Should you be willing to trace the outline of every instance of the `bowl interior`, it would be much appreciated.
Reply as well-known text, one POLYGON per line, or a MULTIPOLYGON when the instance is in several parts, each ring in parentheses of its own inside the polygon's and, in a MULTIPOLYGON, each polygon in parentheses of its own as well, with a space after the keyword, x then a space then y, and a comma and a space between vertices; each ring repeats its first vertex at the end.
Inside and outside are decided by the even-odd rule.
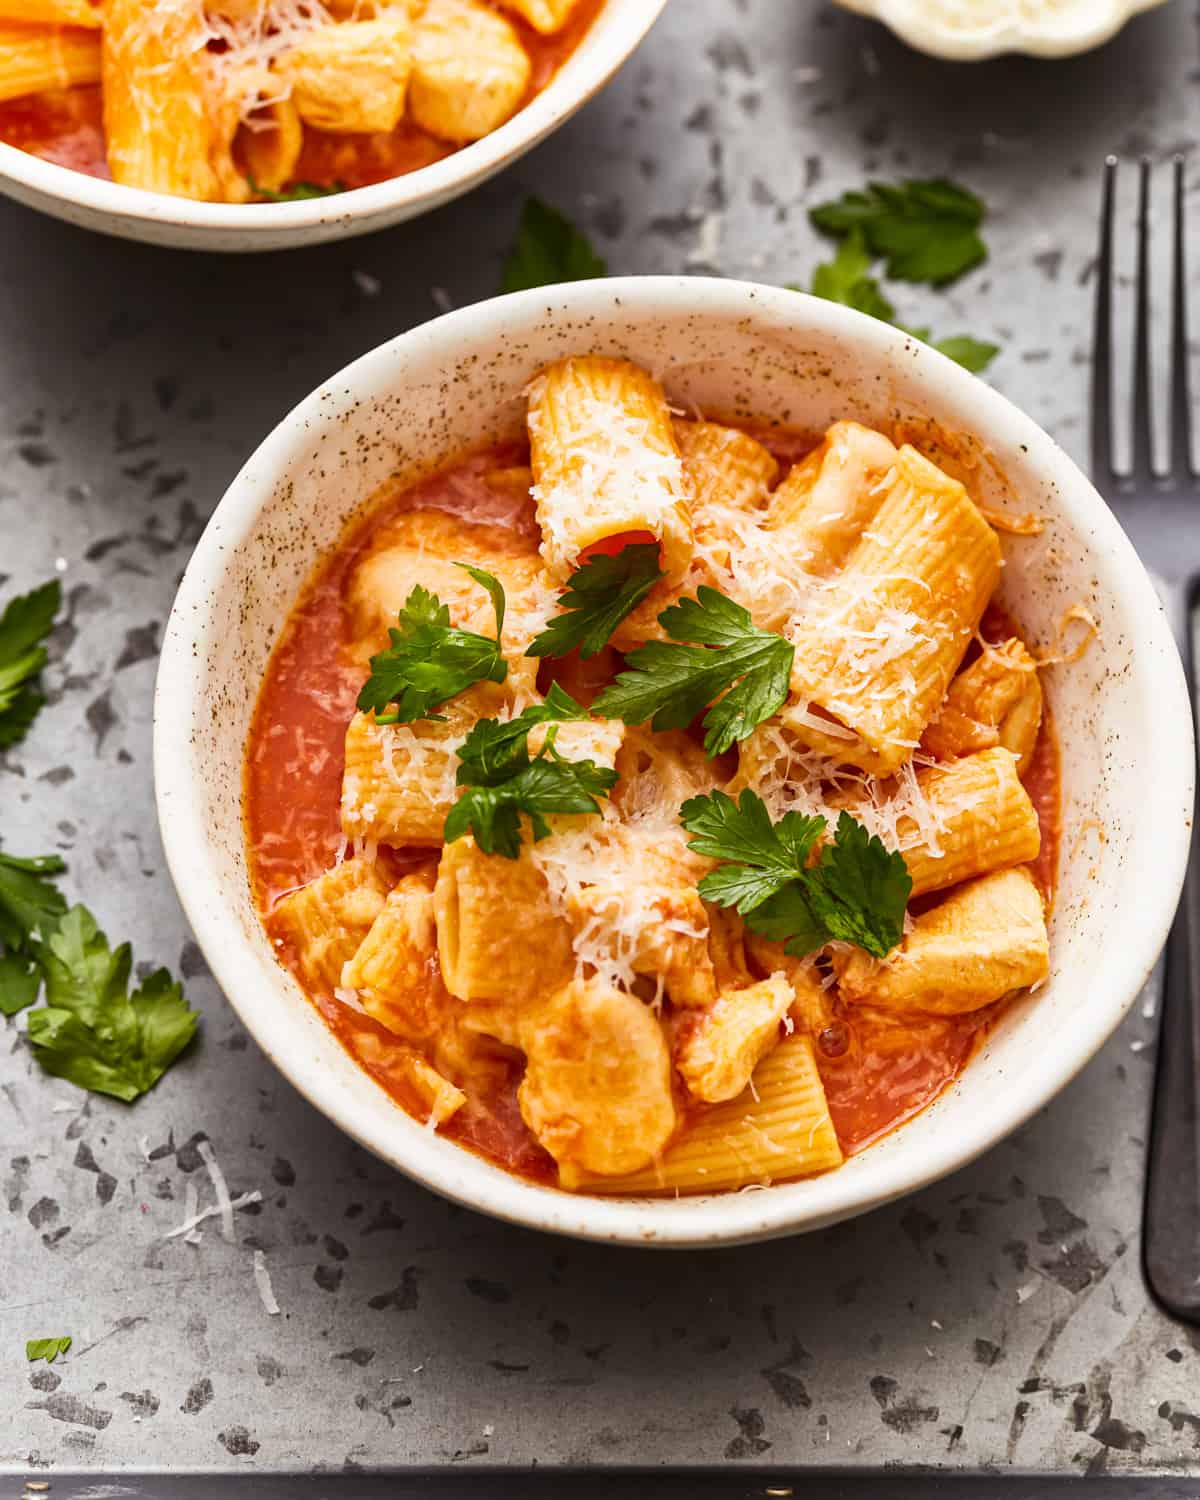
POLYGON ((1163 940, 1182 876, 1193 779, 1190 719, 1177 656, 1152 587, 1108 510, 1052 441, 994 392, 924 346, 862 316, 794 293, 694 278, 641 278, 523 293, 448 315, 368 354, 315 393, 264 442, 226 494, 190 565, 167 631, 156 708, 156 776, 167 856, 189 916, 218 979, 265 1051, 320 1108, 381 1156, 446 1194, 507 1217, 564 1232, 650 1243, 725 1243, 824 1224, 906 1191, 967 1161, 1041 1106, 1103 1042, 1133 999, 1163 940), (246 733, 267 658, 303 580, 346 522, 384 482, 408 479, 518 429, 524 385, 547 359, 582 350, 627 355, 657 372, 678 405, 728 417, 764 419, 817 432, 841 416, 895 430, 970 472, 974 496, 986 505, 1045 517, 1040 537, 1004 539, 1007 564, 1001 596, 1029 638, 1053 651, 1064 612, 1082 604, 1096 620, 1100 636, 1078 661, 1049 668, 1044 681, 1062 747, 1064 833, 1048 983, 1006 1015, 960 1081, 915 1120, 828 1176, 758 1192, 661 1203, 585 1200, 522 1183, 415 1124, 341 1050, 290 977, 276 963, 249 898, 240 811, 241 769, 246 733))
POLYGON ((388 226, 427 212, 467 192, 528 151, 569 118, 611 78, 654 24, 667 0, 607 0, 582 39, 546 87, 497 130, 426 168, 330 197, 274 204, 207 203, 128 187, 72 170, 0 141, 0 189, 22 202, 81 226, 155 244, 222 251, 274 250, 349 236, 388 226))

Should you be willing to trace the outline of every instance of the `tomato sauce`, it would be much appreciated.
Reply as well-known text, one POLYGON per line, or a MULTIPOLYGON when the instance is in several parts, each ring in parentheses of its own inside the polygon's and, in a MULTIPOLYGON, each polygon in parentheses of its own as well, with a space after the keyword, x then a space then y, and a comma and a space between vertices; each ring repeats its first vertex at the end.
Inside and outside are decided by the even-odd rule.
MULTIPOLYGON (((102 94, 99 86, 89 85, 55 90, 0 103, 0 140, 41 158, 96 177, 109 178, 103 126, 102 94)), ((304 145, 292 181, 352 189, 410 173, 452 154, 458 148, 432 137, 404 119, 394 131, 369 134, 333 134, 305 127, 304 145)), ((506 13, 532 62, 530 85, 522 108, 546 87, 583 38, 605 0, 583 0, 568 23, 554 36, 543 36, 518 17, 506 13)))
MULTIPOLYGON (((343 601, 347 579, 366 548, 386 539, 389 524, 408 509, 441 509, 478 523, 509 528, 536 546, 538 532, 530 504, 485 483, 485 473, 527 463, 527 451, 510 443, 474 455, 367 510, 317 570, 293 613, 271 658, 249 737, 243 790, 252 889, 283 961, 297 973, 296 956, 272 929, 271 911, 281 897, 328 869, 345 849, 339 818, 345 730, 364 676, 361 665, 347 661, 351 625, 343 601)), ((911 1017, 900 1023, 859 1009, 842 1013, 838 1051, 818 1045, 816 1056, 842 1150, 851 1156, 921 1111, 957 1077, 1003 1008, 1003 1002, 968 1015, 911 1017)), ((468 1093, 468 1102, 440 1132, 526 1178, 554 1184, 555 1165, 530 1134, 516 1106, 521 1067, 515 1061, 507 1077, 487 1095, 468 1093)), ((314 995, 313 1002, 342 1045, 400 1105, 420 1118, 421 1110, 387 1060, 396 1041, 386 1029, 327 995, 314 995)), ((1042 851, 1032 870, 1048 897, 1052 894, 1059 842, 1059 757, 1053 726, 1047 712, 1026 782, 1042 827, 1042 851)), ((1005 614, 992 606, 983 623, 984 638, 997 641, 1016 629, 1005 614)), ((401 865, 430 860, 431 850, 381 852, 401 865)), ((805 450, 787 434, 778 434, 771 445, 792 460, 805 450)))

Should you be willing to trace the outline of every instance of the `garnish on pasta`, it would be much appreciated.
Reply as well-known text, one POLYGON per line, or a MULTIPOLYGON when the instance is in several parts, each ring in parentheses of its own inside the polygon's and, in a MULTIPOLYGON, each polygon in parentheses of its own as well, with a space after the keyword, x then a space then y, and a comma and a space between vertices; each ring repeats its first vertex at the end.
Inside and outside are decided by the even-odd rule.
POLYGON ((803 957, 834 939, 850 943, 881 959, 902 940, 904 912, 913 885, 902 856, 887 849, 847 812, 841 812, 833 840, 824 844, 814 865, 810 857, 827 828, 825 818, 789 812, 773 824, 761 798, 747 788, 736 802, 720 790, 688 800, 679 813, 696 852, 726 862, 700 880, 700 896, 716 905, 736 908, 751 929, 772 940, 783 942, 787 953, 803 957))
POLYGON ((627 669, 596 699, 595 712, 637 725, 650 720, 653 730, 683 729, 704 711, 705 750, 711 757, 725 752, 782 707, 787 698, 794 651, 787 639, 756 627, 748 610, 717 590, 701 584, 695 598, 685 598, 663 611, 658 621, 672 638, 671 642, 650 642, 627 655, 627 669))
POLYGON ((448 844, 471 832, 482 852, 518 859, 521 847, 521 813, 528 817, 535 841, 547 837, 552 831, 545 818, 549 814, 597 814, 602 810, 597 798, 607 794, 616 783, 617 773, 588 759, 576 761, 560 756, 555 745, 558 723, 588 721, 589 712, 556 683, 543 703, 531 706, 511 721, 483 720, 475 725, 459 750, 458 785, 464 789, 447 816, 443 833, 448 844), (539 724, 549 725, 541 750, 531 758, 528 743, 530 732, 539 724))
POLYGON ((561 658, 577 647, 583 660, 594 657, 607 643, 616 628, 664 575, 659 567, 660 551, 658 543, 633 543, 614 555, 596 554, 573 573, 560 600, 562 610, 532 642, 527 652, 528 656, 561 658))
POLYGON ((357 706, 364 712, 374 710, 377 724, 407 723, 439 716, 434 711, 451 698, 480 681, 504 682, 508 668, 499 646, 505 611, 505 591, 497 578, 483 569, 457 564, 489 592, 496 616, 495 639, 451 626, 448 607, 434 594, 419 585, 413 588, 398 616, 398 625, 389 630, 391 646, 370 659, 371 674, 358 695, 357 706))

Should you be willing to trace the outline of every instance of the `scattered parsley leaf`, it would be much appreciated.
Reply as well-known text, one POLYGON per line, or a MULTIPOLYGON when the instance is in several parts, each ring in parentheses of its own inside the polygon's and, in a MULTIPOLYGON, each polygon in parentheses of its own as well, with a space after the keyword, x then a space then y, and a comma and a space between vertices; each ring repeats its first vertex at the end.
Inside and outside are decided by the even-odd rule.
POLYGON ((606 645, 614 630, 664 576, 659 567, 660 550, 657 543, 634 543, 614 555, 597 554, 574 571, 560 600, 562 609, 528 647, 527 656, 561 658, 577 647, 583 660, 593 657, 606 645))
POLYGON ((88 1090, 108 1094, 128 1102, 150 1089, 187 1045, 195 1032, 197 1017, 165 969, 156 970, 133 994, 127 993, 133 956, 127 942, 113 951, 87 908, 76 906, 68 911, 46 943, 42 956, 48 1004, 29 1013, 28 1032, 37 1061, 48 1072, 88 1090))
MULTIPOLYGON (((840 244, 833 260, 817 266, 812 277, 811 291, 813 295, 848 306, 895 326, 922 342, 929 344, 973 373, 982 373, 1000 351, 999 346, 964 335, 933 341, 929 327, 909 327, 897 321, 895 307, 883 293, 877 280, 869 274, 873 258, 867 248, 861 227, 854 227, 840 244)), ((802 290, 793 284, 789 289, 802 290)))
POLYGON ((360 692, 356 705, 364 712, 373 710, 378 724, 408 723, 437 715, 432 711, 478 681, 504 682, 508 668, 499 646, 505 608, 504 588, 494 576, 480 569, 459 564, 490 593, 496 617, 495 639, 451 626, 448 607, 421 585, 414 586, 398 616, 398 626, 389 630, 391 646, 370 659, 371 674, 360 692))
POLYGON ((597 255, 588 239, 560 212, 537 197, 528 197, 524 204, 514 246, 504 265, 501 288, 504 293, 530 288, 606 276, 607 263, 597 255))
POLYGON ((812 208, 809 216, 816 229, 839 238, 858 230, 871 254, 886 258, 888 275, 895 279, 940 286, 954 280, 986 258, 986 248, 977 230, 984 216, 984 205, 973 193, 947 180, 907 180, 897 187, 872 181, 865 191, 844 193, 839 199, 812 208))
POLYGON ((335 181, 330 187, 307 181, 299 181, 280 191, 274 191, 258 185, 251 176, 247 175, 247 181, 253 193, 259 197, 271 202, 280 202, 301 201, 325 197, 346 191, 346 185, 340 181, 335 181))
POLYGON ((978 340, 968 335, 959 335, 946 338, 933 343, 932 347, 973 373, 980 373, 986 369, 1000 352, 999 346, 990 342, 978 340))
POLYGON ((62 872, 65 867, 59 856, 20 858, 0 852, 0 1015, 13 1015, 31 1005, 36 998, 41 981, 40 961, 44 943, 54 930, 66 908, 65 900, 48 877, 62 872))
POLYGON ((512 721, 484 720, 476 724, 459 750, 458 786, 465 788, 445 820, 444 837, 448 844, 472 832, 482 852, 517 859, 521 848, 520 816, 523 811, 529 818, 535 841, 551 833, 546 814, 600 813, 598 797, 611 791, 618 774, 589 760, 571 761, 560 756, 554 746, 557 722, 586 721, 591 715, 556 683, 542 704, 530 706, 512 721), (552 724, 538 756, 530 758, 527 739, 535 724, 552 724))
POLYGON ((790 812, 773 824, 761 798, 747 788, 737 803, 720 791, 691 799, 680 808, 681 820, 697 852, 726 862, 703 878, 698 888, 703 899, 738 910, 752 930, 784 944, 787 952, 801 957, 835 940, 851 943, 882 959, 902 938, 904 915, 912 883, 901 854, 890 852, 846 811, 840 814, 834 840, 824 845, 815 866, 809 862, 812 850, 827 827, 824 818, 790 812))
POLYGON ((845 238, 839 246, 832 261, 818 265, 813 274, 811 289, 813 295, 848 306, 888 323, 895 322, 895 308, 882 292, 876 279, 869 274, 873 259, 868 249, 861 229, 856 227, 845 238))
POLYGON ((52 580, 33 591, 11 599, 0 617, 0 749, 10 747, 22 740, 45 701, 35 681, 48 658, 41 642, 49 635, 61 603, 61 587, 58 580, 52 580))
POLYGON ((65 1355, 73 1344, 72 1336, 63 1336, 26 1340, 26 1361, 32 1362, 41 1359, 48 1363, 52 1363, 61 1355, 65 1355))
POLYGON ((685 598, 663 611, 658 620, 672 638, 671 642, 650 642, 627 655, 627 669, 595 700, 595 713, 637 724, 650 720, 654 730, 684 728, 705 709, 705 753, 719 756, 775 712, 786 702, 794 653, 792 645, 781 636, 756 628, 748 611, 716 589, 701 584, 694 599, 685 598))

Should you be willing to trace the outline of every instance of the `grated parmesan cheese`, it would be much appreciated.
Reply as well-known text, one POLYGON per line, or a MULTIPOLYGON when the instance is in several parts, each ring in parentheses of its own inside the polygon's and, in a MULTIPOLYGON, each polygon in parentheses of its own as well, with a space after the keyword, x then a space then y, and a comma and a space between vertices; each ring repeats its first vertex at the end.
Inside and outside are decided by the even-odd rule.
POLYGON ((232 1243, 235 1237, 232 1201, 224 1174, 217 1160, 210 1142, 206 1138, 197 1142, 197 1150, 205 1164, 211 1181, 216 1199, 217 1211, 221 1219, 221 1230, 223 1238, 232 1243))
POLYGON ((256 1249, 253 1253, 253 1276, 264 1308, 268 1315, 275 1316, 279 1315, 281 1310, 274 1294, 271 1280, 263 1252, 256 1249))
MULTIPOLYGON (((224 1206, 219 1203, 207 1207, 202 1210, 197 1209, 198 1197, 194 1184, 189 1181, 185 1195, 185 1219, 163 1235, 164 1240, 182 1237, 189 1245, 202 1242, 197 1227, 211 1218, 219 1216, 224 1217, 224 1206)), ((229 1200, 230 1218, 232 1223, 232 1211, 263 1201, 260 1190, 251 1190, 229 1200)))

